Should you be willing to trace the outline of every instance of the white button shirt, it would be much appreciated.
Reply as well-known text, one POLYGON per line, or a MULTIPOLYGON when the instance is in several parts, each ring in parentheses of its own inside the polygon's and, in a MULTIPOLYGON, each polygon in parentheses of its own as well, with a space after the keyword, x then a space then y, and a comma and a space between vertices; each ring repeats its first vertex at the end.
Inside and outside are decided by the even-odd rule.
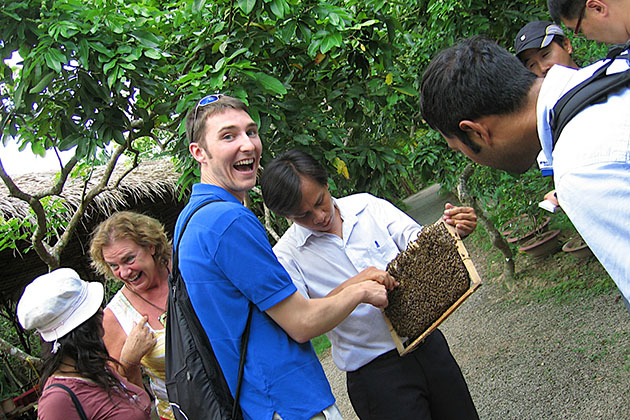
MULTIPOLYGON (((343 238, 332 234, 313 231, 293 223, 273 249, 280 262, 288 272, 299 291, 306 297, 317 298, 326 296, 335 288, 361 271, 371 266, 382 269, 404 249, 410 241, 415 239, 422 228, 406 214, 387 201, 368 194, 364 193, 333 200, 343 220, 342 228, 343 238)), ((380 355, 396 347, 379 309, 367 304, 360 304, 348 317, 327 335, 332 345, 333 360, 340 369, 347 371, 356 370, 380 355)))
MULTIPOLYGON (((554 181, 559 203, 575 227, 615 282, 626 299, 630 299, 630 90, 626 89, 619 94, 611 95, 606 102, 588 107, 575 116, 565 127, 553 150, 549 123, 549 112, 564 93, 590 76, 602 65, 601 61, 577 71, 557 65, 551 68, 542 84, 537 103, 537 115, 538 133, 543 148, 538 161, 553 167, 554 181)), ((626 60, 616 59, 607 72, 615 73, 629 68, 626 60)))

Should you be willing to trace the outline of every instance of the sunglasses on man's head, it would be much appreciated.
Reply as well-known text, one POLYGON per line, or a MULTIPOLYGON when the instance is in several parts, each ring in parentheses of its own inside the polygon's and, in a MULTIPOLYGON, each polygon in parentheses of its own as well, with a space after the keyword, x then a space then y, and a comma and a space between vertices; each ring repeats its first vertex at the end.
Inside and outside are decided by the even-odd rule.
POLYGON ((195 127, 198 110, 201 106, 202 107, 206 106, 219 100, 224 95, 220 93, 208 95, 202 98, 197 104, 195 108, 193 120, 191 130, 191 142, 194 142, 194 127, 195 127))

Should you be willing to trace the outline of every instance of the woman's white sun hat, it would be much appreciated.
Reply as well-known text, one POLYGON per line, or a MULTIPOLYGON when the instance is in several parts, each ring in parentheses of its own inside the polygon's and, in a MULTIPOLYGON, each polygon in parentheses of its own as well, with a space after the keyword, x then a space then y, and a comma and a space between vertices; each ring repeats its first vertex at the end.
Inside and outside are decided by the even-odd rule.
MULTIPOLYGON (((100 282, 84 282, 72 268, 60 268, 38 277, 26 287, 17 306, 17 315, 20 323, 26 330, 35 328, 40 334, 43 340, 48 342, 55 341, 72 331, 95 314, 101 306, 104 296, 104 288, 100 282)), ((52 352, 57 352, 55 347, 52 352)))

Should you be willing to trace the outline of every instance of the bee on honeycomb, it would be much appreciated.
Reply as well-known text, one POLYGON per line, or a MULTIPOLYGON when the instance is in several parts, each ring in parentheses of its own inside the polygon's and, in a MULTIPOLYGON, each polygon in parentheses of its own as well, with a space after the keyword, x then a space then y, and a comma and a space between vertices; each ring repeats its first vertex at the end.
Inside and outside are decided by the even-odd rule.
POLYGON ((387 270, 401 285, 387 293, 389 302, 385 312, 395 330, 400 337, 408 337, 410 343, 428 328, 455 302, 467 291, 470 285, 470 276, 458 252, 456 240, 447 230, 443 223, 440 221, 432 225, 424 226, 417 239, 409 243, 408 247, 387 265, 387 270))

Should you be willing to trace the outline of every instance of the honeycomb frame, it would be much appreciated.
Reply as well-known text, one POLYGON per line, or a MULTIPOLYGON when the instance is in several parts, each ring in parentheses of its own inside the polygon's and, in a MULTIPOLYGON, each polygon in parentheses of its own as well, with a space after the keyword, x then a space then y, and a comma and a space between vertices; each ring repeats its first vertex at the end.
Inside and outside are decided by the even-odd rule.
POLYGON ((398 353, 403 356, 414 350, 419 345, 423 342, 425 338, 435 330, 445 320, 471 295, 481 286, 482 281, 463 243, 461 238, 454 227, 446 223, 441 219, 435 223, 444 223, 449 234, 455 239, 458 253, 470 277, 470 286, 444 313, 419 336, 407 345, 403 343, 383 309, 381 311, 397 349, 398 353))

